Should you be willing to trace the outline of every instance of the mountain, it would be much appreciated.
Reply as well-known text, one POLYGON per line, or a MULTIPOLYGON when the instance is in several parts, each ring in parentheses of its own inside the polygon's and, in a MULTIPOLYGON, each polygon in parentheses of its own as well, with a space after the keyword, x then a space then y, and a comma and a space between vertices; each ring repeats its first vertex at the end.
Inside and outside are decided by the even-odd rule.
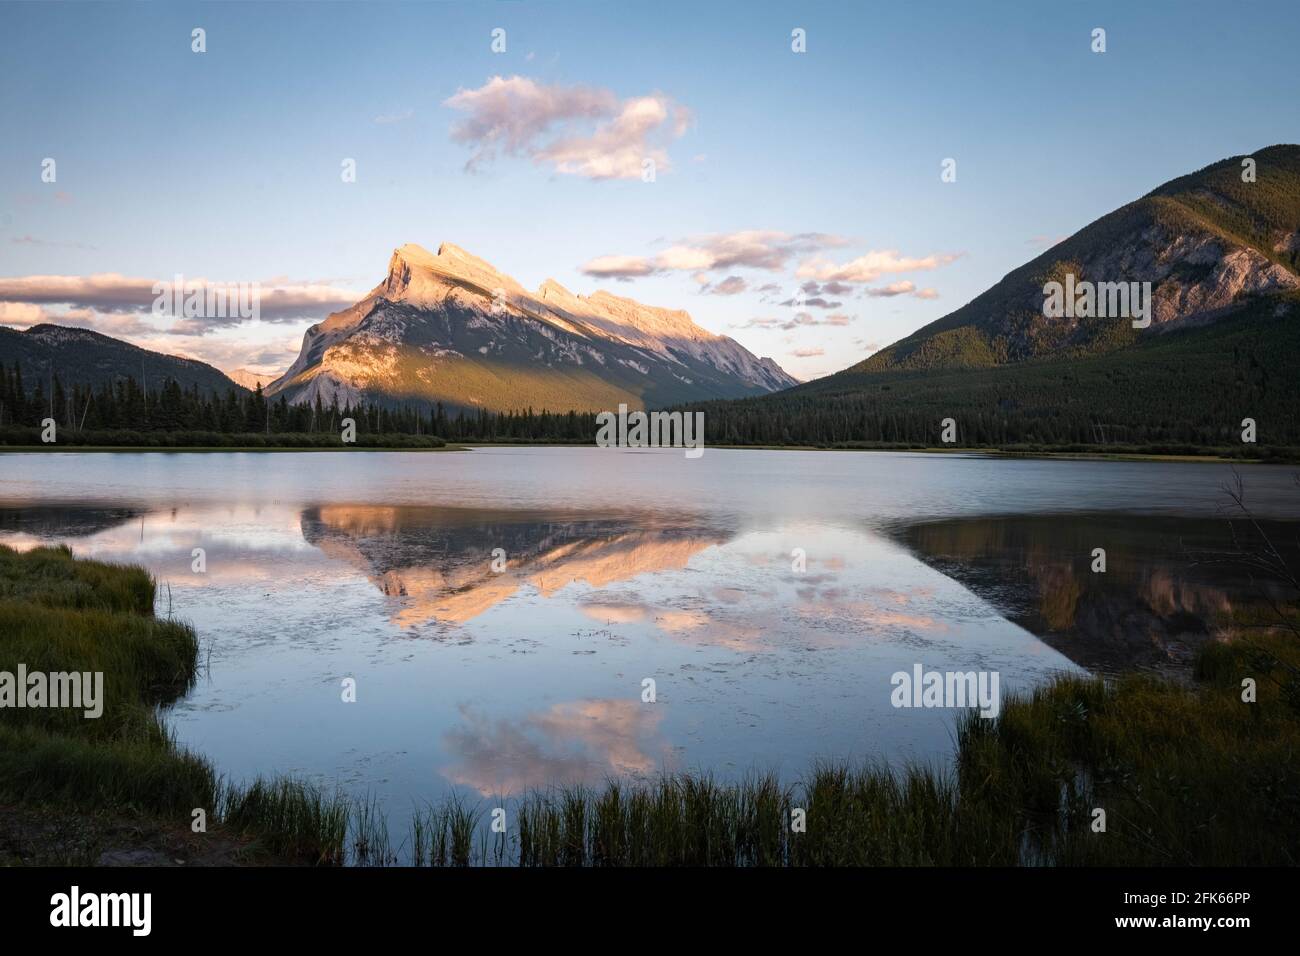
POLYGON ((1256 182, 1242 182, 1242 157, 1233 157, 1176 179, 1096 221, 1013 272, 971 302, 843 371, 767 397, 690 405, 706 412, 706 438, 710 443, 863 444, 941 445, 941 421, 954 419, 958 445, 1123 445, 1191 451, 1212 448, 1245 452, 1265 446, 1300 447, 1300 417, 1294 391, 1300 367, 1300 147, 1284 144, 1255 152, 1256 182), (1043 285, 1069 274, 1094 282, 1151 282, 1153 304, 1150 327, 1135 330, 1128 318, 1045 318, 1043 285), (1257 423, 1257 444, 1243 445, 1241 422, 1248 417, 1257 423))
POLYGON ((237 384, 251 391, 255 390, 259 383, 264 389, 283 373, 266 374, 249 370, 241 367, 233 370, 227 370, 223 373, 237 384))
POLYGON ((656 308, 604 292, 579 297, 550 279, 533 293, 486 262, 447 242, 434 255, 418 245, 406 244, 393 252, 384 281, 352 307, 333 314, 306 332, 298 360, 266 390, 294 402, 368 401, 442 403, 450 409, 614 410, 621 402, 637 408, 768 393, 797 383, 769 358, 758 359, 732 339, 700 329, 685 311, 656 308))
POLYGON ((1101 354, 1184 325, 1210 322, 1234 312, 1251 295, 1300 288, 1300 146, 1278 144, 1249 155, 1256 162, 1255 182, 1242 182, 1242 156, 1229 158, 1167 183, 1089 225, 1011 273, 969 303, 855 365, 849 371, 986 367, 1039 358, 1101 354), (1150 328, 1136 331, 1128 321, 1105 318, 1044 318, 1044 284, 1072 273, 1076 279, 1098 282, 1151 282, 1154 301, 1150 328))
POLYGON ((172 378, 186 391, 195 386, 205 395, 225 395, 228 391, 243 392, 242 388, 218 369, 202 362, 147 350, 93 331, 50 324, 40 324, 22 331, 0 328, 0 363, 8 367, 17 362, 29 387, 37 382, 48 382, 52 372, 66 386, 87 384, 95 388, 130 377, 152 389, 172 378))

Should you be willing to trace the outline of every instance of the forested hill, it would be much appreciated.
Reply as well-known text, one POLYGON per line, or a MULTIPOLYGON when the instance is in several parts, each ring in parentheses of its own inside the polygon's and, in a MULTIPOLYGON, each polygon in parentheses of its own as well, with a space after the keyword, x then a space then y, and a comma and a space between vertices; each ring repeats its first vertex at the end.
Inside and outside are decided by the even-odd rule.
POLYGON ((1038 360, 983 369, 898 370, 883 372, 846 371, 766 397, 688 406, 705 411, 707 441, 713 444, 786 444, 821 445, 906 444, 940 447, 942 419, 952 417, 957 424, 957 444, 965 447, 1022 445, 1111 447, 1136 446, 1180 452, 1230 448, 1245 453, 1271 446, 1300 446, 1300 293, 1286 293, 1256 298, 1233 315, 1215 324, 1173 331, 1141 341, 1128 349, 1068 360, 1038 360), (1242 419, 1256 419, 1257 445, 1242 447, 1242 419))
POLYGON ((195 388, 208 397, 223 395, 232 388, 239 395, 247 391, 213 366, 194 360, 147 350, 100 333, 85 329, 41 323, 22 332, 0 327, 0 367, 17 368, 28 392, 41 383, 48 394, 53 379, 57 378, 65 388, 80 385, 96 388, 123 382, 131 376, 145 388, 159 389, 168 381, 175 381, 183 392, 195 388))

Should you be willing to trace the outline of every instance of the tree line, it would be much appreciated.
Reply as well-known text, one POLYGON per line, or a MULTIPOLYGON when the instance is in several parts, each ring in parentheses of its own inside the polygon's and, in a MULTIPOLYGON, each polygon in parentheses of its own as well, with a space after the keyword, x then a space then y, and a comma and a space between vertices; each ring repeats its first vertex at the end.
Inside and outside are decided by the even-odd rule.
POLYGON ((133 435, 143 444, 159 444, 159 436, 170 435, 197 439, 180 444, 194 444, 204 437, 250 439, 300 439, 276 443, 326 445, 339 441, 345 419, 351 419, 360 445, 384 435, 427 439, 424 443, 476 441, 593 442, 596 431, 595 413, 580 412, 449 410, 440 402, 431 407, 422 402, 396 406, 365 402, 295 404, 267 397, 259 386, 252 392, 230 389, 223 395, 202 393, 196 385, 186 389, 173 379, 147 391, 130 375, 95 387, 84 384, 65 385, 57 375, 28 387, 17 363, 10 369, 0 364, 0 442, 30 444, 47 419, 53 419, 60 439, 81 443, 134 444, 133 435))
MULTIPOLYGON (((1275 369, 1252 368, 1240 358, 1200 368, 1192 355, 1180 362, 1139 368, 1121 360, 1070 369, 1041 366, 1004 369, 995 375, 971 373, 838 376, 803 388, 755 398, 694 404, 684 409, 703 411, 708 445, 912 448, 955 446, 1192 454, 1212 449, 1256 458, 1300 446, 1300 426, 1290 382, 1275 369), (1244 417, 1257 421, 1257 442, 1242 442, 1244 417), (944 441, 944 422, 953 419, 956 441, 944 441)), ((63 384, 57 375, 27 387, 20 369, 0 367, 0 445, 39 445, 42 423, 54 418, 60 444, 331 447, 339 444, 345 419, 352 419, 357 445, 422 448, 450 442, 519 442, 593 444, 598 431, 595 412, 448 410, 443 404, 313 403, 295 405, 265 396, 261 390, 207 394, 172 380, 146 391, 131 376, 95 387, 63 384)))

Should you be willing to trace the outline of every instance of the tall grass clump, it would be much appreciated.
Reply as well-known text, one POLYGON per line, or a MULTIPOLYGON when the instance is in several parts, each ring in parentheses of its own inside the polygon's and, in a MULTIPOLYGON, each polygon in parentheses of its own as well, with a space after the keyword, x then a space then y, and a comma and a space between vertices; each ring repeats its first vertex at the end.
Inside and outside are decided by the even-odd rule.
POLYGON ((319 865, 337 864, 343 862, 349 822, 349 804, 340 797, 327 797, 320 789, 301 782, 285 779, 266 781, 258 779, 246 787, 221 787, 217 814, 224 825, 238 831, 258 835, 273 854, 319 865))
POLYGON ((161 710, 192 686, 198 671, 198 639, 188 623, 154 617, 155 581, 144 568, 75 559, 67 547, 33 549, 25 553, 0 545, 0 670, 13 674, 24 664, 28 673, 75 672, 102 674, 101 716, 88 719, 84 709, 64 707, 3 708, 0 712, 0 799, 61 809, 144 817, 162 825, 188 829, 197 807, 232 833, 282 858, 322 864, 342 861, 349 810, 342 800, 292 780, 256 781, 244 788, 225 784, 210 763, 178 746, 162 719, 161 710))

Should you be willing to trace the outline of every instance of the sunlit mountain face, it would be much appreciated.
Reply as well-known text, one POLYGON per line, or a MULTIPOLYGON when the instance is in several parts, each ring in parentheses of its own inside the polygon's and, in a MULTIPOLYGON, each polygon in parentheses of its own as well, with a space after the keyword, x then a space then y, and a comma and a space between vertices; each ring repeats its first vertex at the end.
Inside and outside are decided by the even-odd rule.
POLYGON ((298 358, 266 391, 295 403, 357 402, 439 404, 449 409, 596 411, 618 407, 664 406, 685 401, 762 395, 797 383, 771 359, 755 356, 730 337, 704 330, 682 309, 659 308, 601 291, 588 296, 576 295, 551 278, 532 292, 487 262, 448 242, 433 253, 412 243, 393 250, 385 279, 355 305, 333 313, 306 331, 298 358))

